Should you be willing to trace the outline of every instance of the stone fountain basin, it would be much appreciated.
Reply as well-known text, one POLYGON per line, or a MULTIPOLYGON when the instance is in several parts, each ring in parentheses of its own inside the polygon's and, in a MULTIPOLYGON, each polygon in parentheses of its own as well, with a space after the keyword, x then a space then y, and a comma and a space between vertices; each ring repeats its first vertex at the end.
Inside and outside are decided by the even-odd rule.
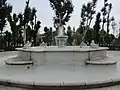
POLYGON ((26 64, 32 63, 31 62, 31 60, 33 64, 34 62, 34 65, 51 65, 55 66, 62 65, 79 65, 79 66, 88 64, 97 65, 107 65, 116 64, 117 61, 116 61, 112 59, 107 57, 107 52, 108 48, 106 47, 92 48, 88 46, 83 48, 81 48, 78 46, 67 46, 63 47, 53 46, 45 46, 47 47, 41 46, 43 47, 30 47, 26 49, 22 48, 18 48, 16 49, 18 52, 17 61, 16 63, 13 59, 13 62, 8 60, 8 61, 5 62, 9 65, 19 64, 19 62, 21 66, 21 63, 26 64), (28 61, 30 62, 25 62, 28 61), (98 59, 99 58, 101 59, 98 59))
MULTIPOLYGON (((63 90, 63 87, 65 90, 70 89, 79 89, 81 90, 88 89, 92 88, 91 89, 95 88, 95 90, 97 90, 97 88, 99 88, 111 86, 118 85, 120 86, 120 64, 119 60, 120 56, 119 52, 109 52, 108 55, 118 60, 118 63, 116 65, 108 66, 110 65, 98 66, 92 65, 82 66, 78 66, 77 63, 73 62, 76 64, 70 65, 60 65, 54 66, 49 64, 49 65, 38 66, 34 65, 20 66, 17 65, 13 66, 4 65, 4 61, 9 59, 10 58, 16 57, 16 52, 14 56, 12 56, 12 52, 11 51, 9 55, 6 54, 5 57, 0 58, 0 77, 1 75, 0 81, 1 85, 4 85, 16 87, 31 88, 37 88, 47 90, 47 89, 56 90, 63 90), (30 68, 28 69, 27 67, 29 66, 30 68)), ((1 52, 0 55, 1 57, 1 52)))

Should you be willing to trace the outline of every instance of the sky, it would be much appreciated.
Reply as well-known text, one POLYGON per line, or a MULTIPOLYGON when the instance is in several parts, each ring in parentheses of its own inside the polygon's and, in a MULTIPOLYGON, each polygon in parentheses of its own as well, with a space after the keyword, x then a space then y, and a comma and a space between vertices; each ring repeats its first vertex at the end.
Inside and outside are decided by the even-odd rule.
MULTIPOLYGON (((50 27, 53 26, 53 22, 52 19, 54 15, 54 11, 51 8, 49 4, 49 0, 30 0, 30 5, 31 7, 35 7, 38 11, 37 12, 37 16, 38 20, 39 20, 43 23, 41 24, 42 28, 46 26, 50 27)), ((74 11, 69 22, 68 21, 67 26, 69 25, 73 27, 74 25, 76 28, 79 27, 80 22, 80 18, 81 8, 83 4, 88 2, 92 0, 72 0, 72 2, 74 6, 74 11)), ((26 0, 8 0, 8 4, 9 2, 12 6, 13 4, 13 13, 17 13, 17 14, 24 11, 25 4, 26 0)), ((119 11, 120 9, 119 0, 107 0, 113 4, 113 8, 111 13, 112 14, 110 15, 115 17, 117 24, 120 20, 120 11, 119 11)), ((103 6, 103 1, 105 0, 98 0, 96 11, 97 10, 98 13, 103 6)), ((92 25, 94 24, 94 20, 93 19, 92 25)), ((95 17, 94 18, 95 20, 95 17)))

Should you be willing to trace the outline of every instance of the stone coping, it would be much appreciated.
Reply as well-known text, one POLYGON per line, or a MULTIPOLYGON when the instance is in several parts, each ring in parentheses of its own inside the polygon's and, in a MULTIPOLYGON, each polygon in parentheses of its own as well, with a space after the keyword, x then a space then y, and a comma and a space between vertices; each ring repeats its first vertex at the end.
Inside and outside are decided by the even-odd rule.
POLYGON ((33 64, 33 61, 27 61, 23 60, 25 61, 20 60, 22 61, 15 59, 17 58, 12 58, 4 61, 6 65, 28 65, 33 64))
POLYGON ((63 47, 58 47, 54 46, 50 47, 51 46, 43 47, 45 46, 41 47, 30 47, 26 49, 22 48, 16 48, 17 51, 32 52, 88 52, 95 51, 108 50, 108 48, 106 47, 93 48, 87 47, 83 48, 71 46, 70 48, 69 46, 63 47))
POLYGON ((64 36, 56 36, 56 38, 67 38, 69 36, 66 35, 62 35, 64 36))
POLYGON ((42 89, 46 89, 44 90, 50 89, 52 90, 60 88, 58 89, 63 90, 63 89, 67 90, 68 88, 73 89, 77 89, 75 88, 80 89, 89 89, 100 88, 112 86, 120 85, 120 79, 111 79, 102 81, 88 82, 79 82, 75 83, 75 82, 66 83, 61 81, 62 82, 56 82, 52 83, 51 81, 51 83, 43 82, 36 82, 32 81, 34 82, 24 81, 18 80, 20 81, 9 79, 0 79, 0 85, 10 86, 14 87, 27 88, 32 88, 36 89, 34 88, 42 89))
POLYGON ((105 58, 101 58, 89 61, 86 61, 86 64, 95 65, 113 65, 117 63, 117 60, 111 59, 113 58, 106 57, 105 58))

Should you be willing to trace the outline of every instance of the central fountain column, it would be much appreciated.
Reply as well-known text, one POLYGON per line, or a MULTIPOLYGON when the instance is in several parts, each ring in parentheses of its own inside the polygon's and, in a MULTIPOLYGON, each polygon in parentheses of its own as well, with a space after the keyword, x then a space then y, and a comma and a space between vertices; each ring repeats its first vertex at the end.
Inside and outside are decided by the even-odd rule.
POLYGON ((66 46, 68 36, 64 35, 63 30, 64 28, 61 24, 58 28, 58 36, 55 37, 56 42, 56 46, 62 47, 66 46))

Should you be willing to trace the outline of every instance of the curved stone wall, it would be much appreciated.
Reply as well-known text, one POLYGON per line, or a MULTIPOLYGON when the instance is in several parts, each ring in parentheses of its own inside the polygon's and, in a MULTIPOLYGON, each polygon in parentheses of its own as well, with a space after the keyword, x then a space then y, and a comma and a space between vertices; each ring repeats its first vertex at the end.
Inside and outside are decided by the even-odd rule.
POLYGON ((98 48, 96 49, 88 48, 72 47, 73 46, 69 47, 60 48, 52 47, 42 48, 38 48, 22 49, 21 48, 16 50, 20 51, 19 52, 18 59, 20 58, 22 60, 33 61, 35 65, 59 65, 63 64, 68 65, 74 64, 81 65, 85 65, 87 60, 90 60, 91 61, 97 58, 102 58, 106 57, 107 53, 106 55, 107 48, 98 48))

